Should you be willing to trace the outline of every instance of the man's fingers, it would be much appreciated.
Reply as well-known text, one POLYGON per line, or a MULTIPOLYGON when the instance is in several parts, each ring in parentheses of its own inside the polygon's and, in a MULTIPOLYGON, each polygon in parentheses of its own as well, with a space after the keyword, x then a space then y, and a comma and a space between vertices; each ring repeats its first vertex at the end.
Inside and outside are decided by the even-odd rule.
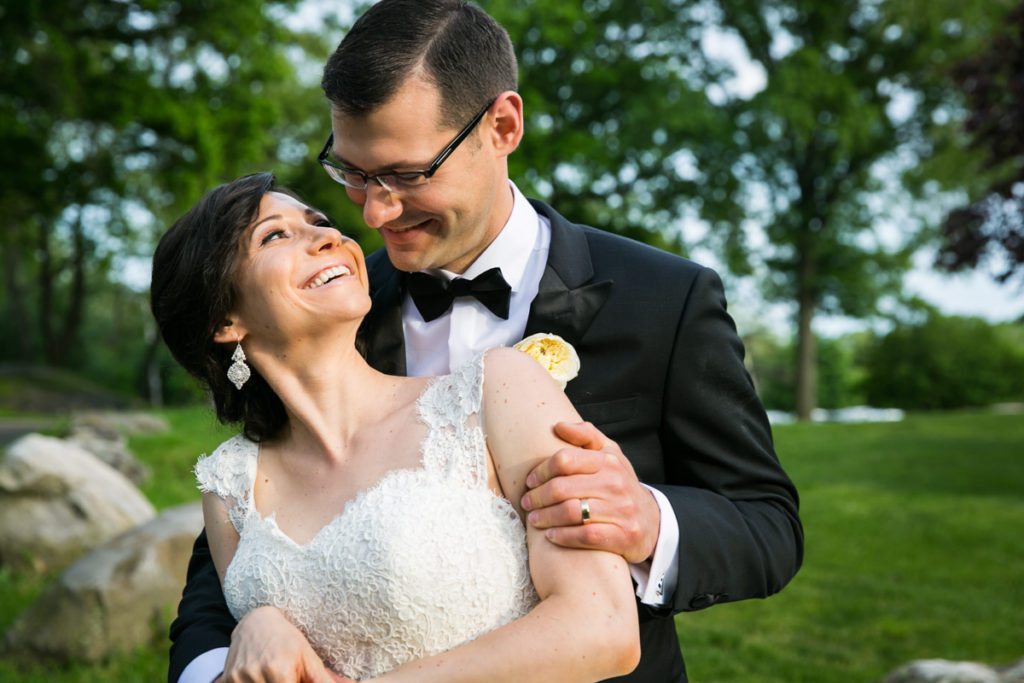
MULTIPOLYGON (((539 529, 545 529, 553 527, 571 526, 583 524, 582 499, 572 498, 557 504, 541 508, 530 512, 528 516, 528 523, 532 526, 539 529)), ((586 500, 589 510, 588 526, 602 520, 603 501, 591 498, 586 500)))
POLYGON ((606 485, 601 481, 601 477, 589 474, 560 474, 545 482, 527 491, 519 502, 525 510, 531 511, 575 500, 599 495, 606 485))
POLYGON ((555 435, 568 443, 578 447, 590 450, 602 450, 606 440, 605 436, 590 422, 573 423, 569 422, 559 422, 554 427, 555 435))
POLYGON ((608 454, 577 448, 563 448, 550 457, 543 461, 533 469, 527 477, 526 483, 529 488, 534 488, 544 484, 553 478, 579 475, 594 474, 600 470, 608 454))

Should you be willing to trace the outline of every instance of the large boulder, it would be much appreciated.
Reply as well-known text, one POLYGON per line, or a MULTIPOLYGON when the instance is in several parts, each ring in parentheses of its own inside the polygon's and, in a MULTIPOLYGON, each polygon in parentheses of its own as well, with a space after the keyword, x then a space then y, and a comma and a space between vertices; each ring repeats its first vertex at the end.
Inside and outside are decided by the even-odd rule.
POLYGON ((153 518, 156 510, 127 478, 80 447, 52 437, 30 434, 14 442, 0 461, 0 565, 45 571, 64 566, 84 553, 123 532, 153 518))
POLYGON ((65 440, 82 448, 91 453, 103 462, 120 472, 134 484, 138 485, 144 482, 150 474, 149 468, 139 461, 129 449, 126 438, 121 432, 105 430, 87 425, 73 425, 72 430, 65 440))
POLYGON ((97 548, 70 566, 10 628, 4 638, 4 649, 18 657, 94 662, 114 653, 132 650, 165 634, 167 621, 180 596, 193 543, 203 525, 201 503, 196 502, 167 510, 158 517, 97 548))

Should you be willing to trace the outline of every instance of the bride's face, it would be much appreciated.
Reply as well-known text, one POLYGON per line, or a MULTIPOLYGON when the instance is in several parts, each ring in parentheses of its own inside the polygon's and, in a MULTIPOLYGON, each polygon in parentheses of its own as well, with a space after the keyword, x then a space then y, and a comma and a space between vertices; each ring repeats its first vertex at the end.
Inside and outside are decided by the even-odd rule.
POLYGON ((357 243, 341 234, 323 214, 284 194, 271 192, 262 197, 257 218, 242 238, 236 272, 236 303, 233 319, 246 333, 276 343, 285 343, 329 332, 334 325, 345 321, 360 320, 369 310, 368 282, 364 257, 357 243))

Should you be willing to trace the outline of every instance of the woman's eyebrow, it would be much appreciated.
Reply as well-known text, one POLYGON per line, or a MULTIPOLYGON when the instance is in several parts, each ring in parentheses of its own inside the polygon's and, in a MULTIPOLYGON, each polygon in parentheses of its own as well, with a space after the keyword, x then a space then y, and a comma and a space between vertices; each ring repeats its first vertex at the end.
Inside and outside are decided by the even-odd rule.
POLYGON ((278 220, 283 217, 279 214, 273 214, 257 221, 252 227, 253 233, 262 223, 273 220, 278 220))

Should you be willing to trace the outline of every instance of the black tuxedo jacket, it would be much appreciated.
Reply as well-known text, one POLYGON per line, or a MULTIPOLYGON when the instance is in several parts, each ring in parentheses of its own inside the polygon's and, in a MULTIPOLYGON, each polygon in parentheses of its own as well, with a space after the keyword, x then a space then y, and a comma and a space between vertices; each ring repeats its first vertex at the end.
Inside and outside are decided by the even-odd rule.
MULTIPOLYGON (((714 271, 646 245, 567 221, 544 203, 533 202, 536 209, 550 220, 552 229, 549 259, 529 315, 526 333, 555 332, 573 344, 581 358, 581 374, 567 385, 567 394, 581 415, 620 445, 642 481, 662 491, 671 503, 680 528, 678 583, 670 607, 658 611, 639 603, 642 656, 638 669, 621 681, 664 683, 687 680, 672 615, 718 603, 770 595, 785 586, 802 562, 803 538, 796 491, 774 454, 768 421, 743 364, 743 347, 726 307, 721 283, 714 271)), ((227 611, 203 534, 196 544, 177 618, 171 627, 171 683, 195 656, 228 643, 234 623, 227 611)), ((387 373, 405 374, 405 353, 401 322, 402 278, 382 249, 368 258, 373 305, 360 330, 360 342, 371 365, 387 373)))

